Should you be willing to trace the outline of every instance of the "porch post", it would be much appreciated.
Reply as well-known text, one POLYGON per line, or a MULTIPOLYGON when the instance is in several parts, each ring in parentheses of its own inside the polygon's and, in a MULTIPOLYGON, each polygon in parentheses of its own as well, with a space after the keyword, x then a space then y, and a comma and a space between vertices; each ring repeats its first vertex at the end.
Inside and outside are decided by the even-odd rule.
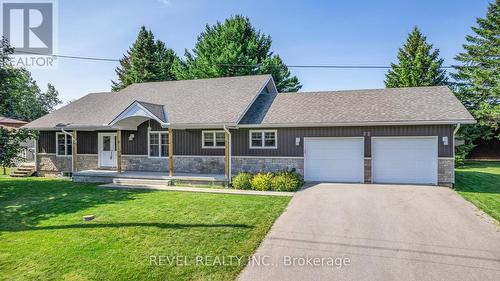
POLYGON ((225 131, 225 175, 228 182, 230 181, 229 166, 230 157, 229 154, 229 135, 227 131, 225 131))
POLYGON ((117 147, 117 169, 118 173, 121 173, 122 171, 122 134, 121 130, 117 130, 117 141, 116 139, 117 147))
POLYGON ((75 129, 72 134, 72 160, 72 173, 75 173, 77 170, 76 164, 77 162, 77 151, 78 147, 77 138, 77 132, 75 129))
POLYGON ((172 128, 169 128, 168 131, 168 151, 169 169, 169 176, 172 177, 173 175, 173 164, 174 166, 173 157, 174 152, 173 147, 173 132, 172 128))

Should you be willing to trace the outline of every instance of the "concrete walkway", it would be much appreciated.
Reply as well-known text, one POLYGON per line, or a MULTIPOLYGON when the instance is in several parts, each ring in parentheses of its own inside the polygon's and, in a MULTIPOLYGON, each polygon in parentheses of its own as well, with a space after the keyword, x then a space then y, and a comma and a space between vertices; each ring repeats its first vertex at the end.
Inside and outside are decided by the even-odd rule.
POLYGON ((500 228, 497 223, 459 196, 456 192, 449 188, 428 186, 368 185, 346 184, 319 184, 296 193, 286 210, 275 223, 249 264, 240 275, 240 280, 451 280, 500 280, 500 228))
POLYGON ((287 196, 289 197, 294 195, 294 192, 283 192, 265 191, 245 190, 231 189, 229 188, 225 189, 205 187, 202 188, 198 187, 169 186, 146 186, 148 185, 140 186, 131 186, 111 184, 105 184, 97 186, 100 188, 128 189, 145 189, 167 191, 194 192, 211 193, 233 194, 244 195, 253 195, 276 196, 287 196))

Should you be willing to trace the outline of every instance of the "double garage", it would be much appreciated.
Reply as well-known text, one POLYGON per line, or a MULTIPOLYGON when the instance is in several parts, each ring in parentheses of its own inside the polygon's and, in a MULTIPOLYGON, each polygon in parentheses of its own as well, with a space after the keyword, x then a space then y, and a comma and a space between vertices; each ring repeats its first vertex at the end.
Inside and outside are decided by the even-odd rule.
POLYGON ((336 137, 304 138, 304 176, 306 181, 361 183, 365 182, 365 175, 367 171, 372 177, 372 183, 393 183, 426 184, 436 185, 438 181, 438 136, 427 136, 425 137, 371 137, 371 141, 366 144, 364 137, 336 137), (366 158, 365 149, 371 150, 371 155, 366 158), (367 161, 370 165, 365 165, 367 161))

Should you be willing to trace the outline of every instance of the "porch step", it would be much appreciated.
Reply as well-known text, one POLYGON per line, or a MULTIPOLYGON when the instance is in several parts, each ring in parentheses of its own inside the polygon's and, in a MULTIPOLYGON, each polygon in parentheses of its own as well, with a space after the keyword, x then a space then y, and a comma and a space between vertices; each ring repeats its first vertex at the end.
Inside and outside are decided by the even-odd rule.
POLYGON ((24 164, 16 168, 11 172, 11 176, 14 177, 27 177, 32 176, 35 171, 35 166, 33 165, 28 164, 24 164))
POLYGON ((158 186, 162 187, 169 186, 172 184, 172 180, 162 179, 144 179, 124 178, 114 178, 113 180, 113 184, 117 185, 132 186, 158 186))
POLYGON ((20 166, 22 167, 18 167, 16 170, 16 171, 23 172, 29 172, 35 169, 33 168, 35 167, 27 166, 20 166))

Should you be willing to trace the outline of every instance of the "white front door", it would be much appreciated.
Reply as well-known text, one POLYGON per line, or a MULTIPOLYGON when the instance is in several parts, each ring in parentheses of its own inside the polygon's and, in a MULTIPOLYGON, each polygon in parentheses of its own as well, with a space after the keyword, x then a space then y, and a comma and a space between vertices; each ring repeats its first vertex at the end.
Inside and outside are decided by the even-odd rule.
POLYGON ((311 181, 340 182, 357 182, 362 183, 364 178, 364 138, 306 138, 304 142, 305 146, 304 154, 305 158, 305 181, 311 181))
POLYGON ((117 167, 117 161, 116 138, 116 133, 99 133, 98 136, 99 141, 98 145, 99 149, 99 167, 113 168, 117 167))
POLYGON ((437 137, 372 137, 372 151, 373 183, 397 183, 420 184, 437 184, 438 168, 438 142, 437 137))

